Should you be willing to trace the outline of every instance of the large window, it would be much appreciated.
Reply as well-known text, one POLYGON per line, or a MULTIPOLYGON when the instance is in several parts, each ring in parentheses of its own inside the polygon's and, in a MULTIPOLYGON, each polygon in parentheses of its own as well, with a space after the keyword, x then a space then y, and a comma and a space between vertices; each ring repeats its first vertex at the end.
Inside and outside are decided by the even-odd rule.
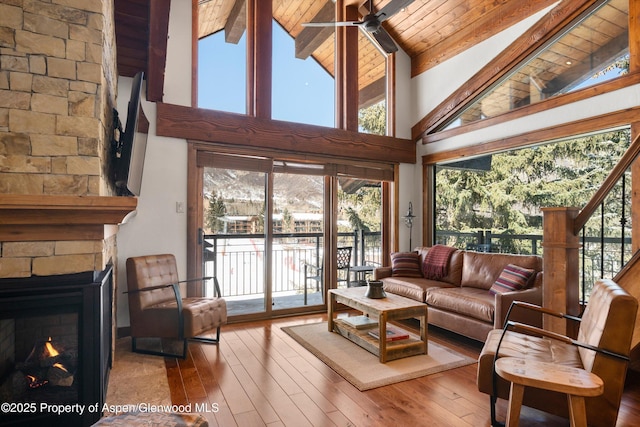
MULTIPOLYGON (((246 95, 247 69, 247 62, 246 31, 236 32, 224 30, 231 13, 230 5, 234 2, 227 2, 225 14, 199 13, 198 70, 198 107, 236 113, 245 114, 247 106, 246 95)), ((245 16, 241 15, 239 19, 246 20, 245 16)), ((211 7, 208 3, 200 7, 211 7)), ((203 11, 208 12, 208 8, 203 11)))
MULTIPOLYGON (((273 30, 273 68, 272 115, 273 119, 331 127, 335 126, 335 92, 333 70, 327 70, 312 56, 302 59, 296 58, 295 40, 287 33, 285 29, 274 21, 273 30)), ((329 66, 334 66, 331 60, 329 66)))
POLYGON ((386 109, 386 97, 387 69, 386 71, 387 61, 386 54, 380 51, 378 45, 367 37, 363 31, 359 31, 358 44, 358 53, 359 57, 358 66, 358 97, 359 131, 373 134, 386 135, 386 122, 387 118, 386 109))
POLYGON ((477 100, 458 115, 447 125, 450 128, 496 116, 520 107, 616 78, 628 72, 629 62, 628 9, 628 0, 610 0, 602 3, 599 7, 575 25, 546 45, 521 65, 488 90, 477 100))
MULTIPOLYGON (((584 207, 630 145, 630 131, 628 127, 506 152, 494 154, 474 159, 437 165, 435 185, 435 227, 437 242, 477 251, 529 254, 542 254, 542 207, 584 207)), ((581 261, 583 274, 582 279, 587 293, 595 280, 601 277, 611 278, 631 256, 630 180, 629 171, 602 205, 599 214, 591 219, 582 232, 583 244, 581 261)))

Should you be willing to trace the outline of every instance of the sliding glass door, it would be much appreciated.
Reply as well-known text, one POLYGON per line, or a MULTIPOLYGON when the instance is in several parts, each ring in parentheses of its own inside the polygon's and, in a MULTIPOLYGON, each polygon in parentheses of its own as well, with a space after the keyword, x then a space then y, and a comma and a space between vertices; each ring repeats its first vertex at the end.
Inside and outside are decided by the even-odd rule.
MULTIPOLYGON (((309 160, 285 160, 241 154, 220 153, 193 144, 190 151, 189 206, 189 252, 188 261, 189 277, 216 276, 227 304, 230 318, 235 321, 256 319, 278 315, 324 310, 327 290, 334 287, 358 284, 380 263, 384 248, 381 219, 383 210, 381 182, 394 177, 390 167, 380 168, 313 162, 309 160), (338 269, 337 247, 352 247, 349 267, 355 270, 338 269)), ((213 295, 212 283, 208 282, 202 290, 203 295, 213 295)))
POLYGON ((273 203, 272 216, 273 220, 272 247, 272 282, 273 298, 272 307, 274 311, 309 306, 322 306, 325 286, 324 271, 324 184, 322 175, 311 175, 302 173, 307 168, 302 165, 292 165, 278 162, 275 169, 288 172, 273 172, 273 203))
MULTIPOLYGON (((206 167, 204 171, 203 182, 203 196, 206 200, 203 227, 203 267, 205 276, 216 276, 220 284, 222 293, 227 301, 229 311, 229 315, 240 314, 258 313, 266 311, 266 293, 267 285, 265 263, 267 258, 266 247, 265 219, 267 174, 263 172, 234 169, 206 167)), ((209 296, 213 294, 212 282, 205 289, 205 295, 209 296)))

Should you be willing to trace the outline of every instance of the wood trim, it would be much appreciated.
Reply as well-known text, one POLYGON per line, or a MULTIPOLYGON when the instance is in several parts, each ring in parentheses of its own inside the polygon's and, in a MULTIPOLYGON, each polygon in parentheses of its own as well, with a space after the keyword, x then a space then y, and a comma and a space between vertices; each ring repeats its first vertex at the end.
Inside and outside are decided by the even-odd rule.
POLYGON ((423 222, 422 227, 422 246, 431 246, 436 243, 434 231, 435 229, 435 193, 434 185, 435 165, 425 165, 422 169, 422 187, 423 191, 422 198, 422 216, 423 222))
POLYGON ((319 155, 327 155, 331 157, 376 161, 388 163, 416 163, 416 145, 411 140, 378 135, 374 135, 312 125, 292 123, 223 112, 162 103, 157 103, 157 136, 163 136, 221 143, 246 147, 274 149, 289 152, 319 155))
POLYGON ((629 72, 632 73, 640 72, 640 0, 629 0, 629 19, 628 23, 629 37, 629 49, 630 55, 629 72))
POLYGON ((535 24, 493 60, 485 66, 427 115, 412 127, 412 139, 420 138, 436 129, 480 96, 483 92, 507 73, 530 56, 540 47, 550 40, 564 28, 587 11, 595 4, 605 0, 565 0, 560 3, 543 18, 535 24))
POLYGON ((246 17, 247 23, 246 30, 247 34, 246 39, 246 73, 247 77, 246 86, 246 112, 248 115, 255 116, 256 108, 255 101, 256 95, 255 58, 255 35, 256 31, 254 23, 255 19, 255 3, 259 0, 246 0, 246 17))
POLYGON ((272 51, 273 47, 272 36, 272 1, 257 0, 254 4, 255 8, 253 16, 254 20, 253 24, 255 29, 253 47, 253 55, 255 59, 253 71, 254 75, 255 93, 253 103, 255 107, 254 116, 262 118, 271 118, 272 110, 272 51))
POLYGON ((396 127, 397 119, 397 98, 396 94, 397 78, 397 58, 396 53, 386 56, 386 84, 385 88, 386 100, 386 109, 387 117, 386 126, 387 130, 386 134, 390 136, 397 136, 397 131, 396 127))
MULTIPOLYGON (((345 46, 346 32, 344 27, 335 27, 335 62, 334 66, 335 82, 335 127, 341 129, 346 129, 345 95, 345 85, 346 80, 345 76, 346 68, 345 63, 346 59, 345 50, 345 46)), ((344 0, 336 0, 335 11, 335 21, 345 21, 345 13, 344 0)))
POLYGON ((154 0, 149 2, 149 37, 148 56, 147 79, 147 101, 154 102, 162 101, 163 95, 166 61, 169 20, 171 0, 154 0))
MULTIPOLYGON (((344 129, 357 132, 359 126, 358 122, 359 110, 359 65, 358 61, 359 55, 358 41, 359 31, 359 27, 343 27, 345 32, 344 45, 344 50, 340 52, 345 55, 343 63, 345 70, 343 76, 345 80, 344 91, 342 99, 344 103, 344 129)), ((359 20, 358 10, 356 6, 347 6, 345 9, 345 19, 349 21, 359 20)))
MULTIPOLYGON (((391 203, 393 194, 392 189, 392 183, 386 181, 381 183, 381 209, 382 213, 381 224, 381 228, 382 232, 381 236, 381 250, 382 252, 381 261, 383 265, 390 265, 390 254, 392 251, 392 245, 394 233, 392 225, 393 209, 395 205, 391 203)), ((397 175, 394 167, 394 180, 397 175)))
POLYGON ((566 105, 634 85, 640 83, 640 71, 636 73, 625 75, 608 82, 585 88, 577 91, 554 97, 526 106, 519 108, 498 116, 471 123, 451 129, 423 136, 422 143, 426 144, 442 140, 473 131, 497 125, 544 111, 566 105))
MULTIPOLYGON (((393 208, 391 212, 392 236, 391 234, 392 248, 391 252, 395 252, 399 251, 399 219, 400 215, 399 210, 399 198, 401 185, 400 178, 400 170, 399 165, 395 165, 394 172, 395 178, 393 184, 392 197, 393 201, 392 204, 393 208)), ((390 265, 390 253, 383 254, 385 262, 385 265, 390 265)))
POLYGON ((365 159, 351 159, 331 157, 330 155, 321 155, 309 154, 301 152, 287 152, 261 147, 258 152, 255 148, 250 147, 232 146, 220 143, 198 141, 194 140, 188 140, 189 143, 193 143, 200 152, 207 152, 234 155, 256 156, 286 161, 322 164, 347 165, 364 168, 385 169, 392 163, 386 162, 372 162, 365 159))
POLYGON ((633 140, 629 148, 618 162, 594 195, 576 217, 573 228, 573 232, 577 236, 596 210, 601 204, 625 172, 633 163, 640 153, 640 136, 636 136, 633 140))
POLYGON ((536 130, 471 146, 421 156, 423 165, 431 164, 473 156, 493 153, 517 148, 521 148, 556 139, 593 132, 630 124, 636 122, 640 111, 640 106, 615 112, 536 130))
MULTIPOLYGON (((631 206, 640 206, 640 161, 636 159, 631 166, 631 206)), ((631 219, 631 239, 632 253, 636 253, 640 248, 640 209, 631 209, 629 215, 631 219)), ((640 136, 640 122, 632 123, 631 130, 631 137, 633 141, 640 136)))
POLYGON ((187 157, 187 234, 186 238, 187 250, 187 279, 202 277, 202 248, 199 243, 199 238, 198 233, 203 224, 203 219, 204 213, 202 195, 202 168, 197 166, 197 150, 194 144, 188 144, 187 157))
POLYGON ((198 104, 198 66, 199 44, 198 33, 199 35, 199 24, 198 26, 199 15, 198 0, 192 0, 192 60, 191 105, 196 108, 198 104))

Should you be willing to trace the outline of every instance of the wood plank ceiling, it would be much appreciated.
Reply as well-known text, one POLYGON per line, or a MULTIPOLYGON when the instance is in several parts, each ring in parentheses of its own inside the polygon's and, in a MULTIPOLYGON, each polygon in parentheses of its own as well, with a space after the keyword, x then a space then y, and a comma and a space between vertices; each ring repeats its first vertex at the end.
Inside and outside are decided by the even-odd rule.
MULTIPOLYGON (((558 0, 415 0, 408 8, 385 21, 383 25, 399 47, 410 56, 412 76, 417 75, 473 46, 548 6, 554 4, 558 0)), ((161 73, 155 82, 163 81, 164 68, 151 67, 150 60, 157 55, 163 36, 166 44, 167 18, 158 19, 156 15, 164 12, 170 0, 115 0, 115 15, 119 73, 128 77, 141 69, 147 69, 149 78, 161 73), (156 3, 165 4, 160 8, 156 3)), ((273 0, 273 17, 297 42, 297 57, 311 56, 333 76, 333 29, 303 28, 302 22, 333 20, 334 0, 273 0)), ((245 31, 245 0, 198 0, 198 37, 202 38, 224 30, 227 42, 237 43, 245 31)), ((381 83, 385 73, 384 58, 367 38, 359 42, 359 87, 361 96, 369 90, 367 100, 374 100, 385 87, 381 83)), ((613 9, 619 8, 619 3, 627 4, 627 0, 613 0, 602 15, 600 38, 589 37, 591 53, 594 43, 601 47, 623 37, 624 27, 616 24, 621 15, 613 9)), ((577 45, 583 42, 575 40, 576 46, 570 46, 573 58, 567 58, 568 52, 554 52, 543 59, 558 64, 554 72, 548 74, 548 82, 558 82, 568 60, 574 63, 590 56, 586 53, 580 58, 575 57, 576 53, 583 50, 577 45)), ((361 14, 366 13, 365 0, 344 0, 345 5, 357 8, 361 14)), ((373 0, 373 8, 378 11, 391 0, 373 0)), ((529 87, 528 76, 523 76, 522 87, 529 87)), ((161 98, 161 85, 157 90, 161 98)), ((536 82, 544 85, 547 81, 536 82)))

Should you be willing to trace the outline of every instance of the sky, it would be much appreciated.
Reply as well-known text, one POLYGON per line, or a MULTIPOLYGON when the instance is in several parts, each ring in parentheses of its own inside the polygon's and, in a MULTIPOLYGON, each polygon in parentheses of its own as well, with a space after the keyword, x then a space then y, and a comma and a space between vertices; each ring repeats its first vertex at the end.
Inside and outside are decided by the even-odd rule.
MULTIPOLYGON (((305 60, 296 59, 294 40, 274 21, 273 30, 273 56, 272 119, 334 127, 335 122, 334 107, 335 92, 334 87, 334 79, 311 57, 305 60)), ((224 42, 224 31, 218 32, 199 41, 198 101, 199 107, 246 114, 246 31, 237 45, 224 42)))

